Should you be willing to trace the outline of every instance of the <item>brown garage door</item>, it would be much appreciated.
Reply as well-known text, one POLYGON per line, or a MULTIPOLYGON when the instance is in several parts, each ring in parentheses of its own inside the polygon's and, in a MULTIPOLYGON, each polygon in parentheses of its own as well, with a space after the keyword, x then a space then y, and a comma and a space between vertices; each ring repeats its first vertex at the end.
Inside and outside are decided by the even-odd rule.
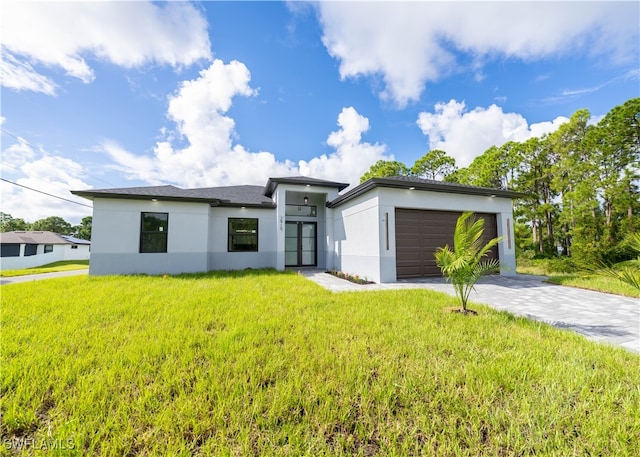
MULTIPOLYGON (((434 254, 437 248, 448 245, 453 249, 453 235, 460 212, 402 209, 396 208, 395 213, 397 278, 404 278, 434 276, 441 276, 440 270, 436 264, 434 254)), ((476 216, 485 219, 483 239, 488 240, 497 236, 496 214, 476 213, 476 216)), ((498 258, 497 245, 488 256, 491 258, 498 258)))

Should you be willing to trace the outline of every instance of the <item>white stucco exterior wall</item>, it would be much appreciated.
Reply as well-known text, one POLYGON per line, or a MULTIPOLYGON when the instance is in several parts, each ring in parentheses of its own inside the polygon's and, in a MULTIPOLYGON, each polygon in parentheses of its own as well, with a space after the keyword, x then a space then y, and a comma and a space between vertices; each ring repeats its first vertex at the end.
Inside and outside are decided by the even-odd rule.
POLYGON ((277 230, 276 209, 212 207, 209 212, 209 239, 208 270, 229 270, 251 268, 276 268, 276 236, 277 230), (258 218, 258 252, 228 252, 228 218, 258 218))
POLYGON ((356 275, 377 282, 382 282, 380 266, 381 246, 380 214, 378 203, 377 190, 374 190, 356 198, 337 208, 332 209, 333 213, 333 244, 334 268, 345 273, 356 275))
POLYGON ((52 245, 53 251, 46 253, 44 251, 45 244, 39 244, 35 255, 24 257, 25 244, 20 244, 20 257, 4 257, 0 259, 0 268, 3 270, 23 269, 36 267, 59 261, 80 260, 89 260, 90 256, 90 245, 76 245, 77 249, 73 249, 71 245, 64 244, 52 245))
POLYGON ((378 187, 333 209, 335 246, 335 268, 350 274, 357 274, 377 282, 393 282, 397 281, 396 268, 395 208, 453 211, 469 211, 496 214, 498 236, 504 237, 498 247, 500 260, 503 265, 501 275, 515 275, 515 248, 513 240, 513 220, 511 199, 507 198, 404 189, 378 187))
POLYGON ((215 270, 274 267, 281 270, 285 268, 285 221, 301 220, 317 221, 317 260, 319 268, 335 269, 378 282, 396 282, 396 253, 395 208, 452 211, 470 211, 496 214, 497 233, 504 238, 497 248, 503 267, 501 274, 515 274, 515 248, 513 232, 512 200, 508 198, 381 187, 376 187, 336 207, 326 208, 325 203, 338 197, 337 188, 310 185, 278 184, 272 197, 277 208, 227 207, 211 206, 206 202, 133 200, 128 199, 94 198, 94 207, 90 273, 95 275, 140 273, 155 274, 174 274, 215 270), (169 213, 167 253, 139 253, 141 212, 169 213), (228 252, 228 218, 258 218, 258 252, 228 252), (308 204, 318 206, 316 217, 286 215, 286 203, 299 204, 304 195, 308 197, 308 204))
POLYGON ((208 263, 209 204, 203 203, 116 199, 99 198, 94 200, 90 273, 94 275, 143 273, 152 274, 174 274, 207 271, 208 263), (140 253, 139 249, 142 212, 152 212, 169 213, 167 245, 167 253, 140 253))
MULTIPOLYGON (((72 245, 63 245, 63 260, 67 261, 72 260, 89 260, 90 256, 90 245, 75 245, 78 246, 74 249, 72 245)), ((54 253, 55 251, 55 245, 54 247, 54 253)))

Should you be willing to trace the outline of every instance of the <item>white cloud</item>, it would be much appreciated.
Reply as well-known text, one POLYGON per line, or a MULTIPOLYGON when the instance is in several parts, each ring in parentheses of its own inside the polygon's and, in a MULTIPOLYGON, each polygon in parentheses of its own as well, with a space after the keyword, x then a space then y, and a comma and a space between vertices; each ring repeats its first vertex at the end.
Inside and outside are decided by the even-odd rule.
POLYGON ((555 131, 563 124, 569 121, 569 118, 562 116, 558 116, 552 121, 545 121, 537 123, 531 124, 529 127, 529 131, 530 133, 527 138, 521 139, 516 141, 525 141, 530 138, 535 137, 541 138, 543 136, 551 133, 555 131))
POLYGON ((568 97, 590 93, 596 92, 600 90, 605 87, 611 86, 625 81, 634 80, 638 81, 640 78, 640 70, 636 68, 633 68, 620 75, 614 77, 598 85, 590 87, 577 89, 566 89, 561 92, 562 97, 568 97))
POLYGON ((90 202, 74 196, 68 190, 89 188, 88 184, 81 179, 84 174, 82 166, 70 159, 49 154, 43 156, 23 141, 19 141, 3 150, 2 155, 3 159, 0 167, 4 178, 16 183, 17 185, 2 181, 0 188, 2 195, 2 212, 10 214, 15 218, 21 218, 28 222, 32 222, 51 216, 59 216, 73 224, 78 224, 82 218, 91 214, 91 209, 85 206, 75 205, 65 201, 30 189, 33 189, 90 206, 90 202))
POLYGON ((184 187, 197 187, 248 184, 264 184, 269 177, 303 175, 356 183, 360 177, 376 160, 393 158, 385 156, 386 146, 361 142, 362 134, 369 129, 369 121, 352 107, 344 108, 338 117, 339 129, 328 136, 327 144, 336 151, 297 164, 289 160, 280 161, 270 152, 251 152, 235 142, 235 121, 226 114, 236 96, 253 96, 257 92, 250 87, 250 74, 245 65, 235 60, 227 64, 216 59, 208 69, 202 70, 196 79, 182 82, 178 90, 170 96, 167 117, 176 125, 176 132, 164 131, 165 139, 156 143, 152 155, 142 156, 130 153, 114 142, 105 142, 98 148, 107 153, 113 161, 111 167, 122 172, 130 179, 139 179, 151 184, 157 184, 170 182, 184 187))
POLYGON ((170 97, 168 115, 178 126, 180 133, 189 137, 190 141, 197 141, 201 136, 210 137, 212 132, 207 130, 217 127, 227 134, 215 136, 228 137, 228 132, 234 128, 233 120, 227 117, 221 117, 220 113, 228 111, 231 106, 233 97, 238 95, 247 96, 255 95, 256 91, 249 86, 250 72, 243 63, 236 61, 225 64, 220 60, 215 60, 209 68, 201 71, 199 79, 188 81, 183 81, 176 95, 170 97))
POLYGON ((323 42, 331 56, 339 60, 341 78, 368 76, 382 76, 384 87, 380 92, 381 98, 390 100, 401 106, 418 99, 426 83, 436 81, 453 72, 464 70, 457 67, 455 52, 469 53, 473 61, 467 69, 482 79, 481 64, 497 57, 510 57, 528 61, 577 52, 583 54, 604 55, 615 61, 637 61, 639 29, 637 20, 640 8, 636 2, 492 2, 396 2, 318 2, 316 6, 323 31, 323 42))
POLYGON ((98 58, 128 68, 137 67, 148 63, 167 64, 176 67, 192 64, 200 59, 211 59, 211 54, 206 20, 194 6, 185 2, 169 2, 160 4, 148 2, 25 2, 12 1, 3 3, 3 12, 0 24, 3 30, 2 39, 3 67, 3 85, 18 90, 32 90, 48 94, 52 94, 56 86, 51 80, 34 69, 34 65, 62 68, 68 75, 79 79, 86 83, 91 82, 96 76, 84 57, 98 58))
POLYGON ((57 85, 50 79, 36 72, 28 62, 21 61, 3 49, 2 64, 0 67, 0 78, 3 86, 19 91, 31 91, 43 93, 47 95, 55 95, 57 85))
POLYGON ((456 159, 457 165, 463 167, 469 165, 473 159, 492 146, 499 146, 508 141, 516 141, 521 142, 533 137, 540 137, 545 134, 553 132, 563 123, 569 120, 565 117, 558 117, 550 122, 542 122, 529 125, 526 119, 518 113, 505 113, 501 108, 494 104, 486 108, 478 107, 470 111, 466 108, 465 103, 451 100, 447 103, 437 103, 434 107, 434 112, 420 112, 417 122, 423 133, 429 137, 429 149, 442 149, 456 159))
POLYGON ((9 167, 11 169, 17 170, 26 163, 31 160, 35 159, 36 155, 34 151, 24 140, 18 139, 18 143, 13 144, 2 151, 2 160, 1 165, 9 167))
POLYGON ((209 68, 201 71, 197 79, 182 82, 178 90, 169 97, 168 119, 175 123, 177 132, 165 131, 165 139, 156 143, 152 156, 139 156, 128 152, 116 144, 108 142, 102 143, 102 148, 115 162, 114 168, 124 172, 131 179, 140 179, 151 184, 170 182, 187 187, 244 184, 263 184, 269 176, 290 175, 297 171, 295 165, 290 161, 278 162, 273 154, 266 152, 249 152, 242 145, 234 144, 235 124, 233 119, 225 115, 236 96, 252 96, 257 92, 249 86, 250 74, 244 63, 233 61, 227 64, 216 59, 209 68))
POLYGON ((327 140, 327 144, 336 149, 333 153, 313 158, 307 162, 303 160, 299 162, 300 171, 303 175, 357 184, 361 176, 378 160, 393 160, 392 156, 385 155, 386 146, 382 144, 372 144, 361 141, 362 134, 369 130, 369 122, 367 118, 361 115, 352 107, 342 109, 337 122, 340 129, 331 133, 327 140))

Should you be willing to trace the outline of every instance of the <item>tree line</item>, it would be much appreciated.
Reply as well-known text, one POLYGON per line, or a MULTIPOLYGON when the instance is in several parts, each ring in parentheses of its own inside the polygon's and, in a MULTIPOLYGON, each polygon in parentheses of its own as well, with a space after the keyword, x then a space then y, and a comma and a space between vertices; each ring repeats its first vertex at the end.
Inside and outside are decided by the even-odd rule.
POLYGON ((58 216, 52 216, 38 220, 32 223, 27 222, 21 218, 14 218, 9 214, 0 212, 0 232, 21 231, 49 231, 64 235, 69 235, 86 240, 91 240, 92 216, 83 217, 80 224, 75 226, 58 216))
POLYGON ((379 161, 361 178, 361 182, 372 177, 407 175, 477 186, 506 189, 522 192, 527 196, 514 201, 515 233, 519 251, 530 251, 540 258, 562 254, 569 257, 579 266, 593 266, 603 262, 612 263, 636 257, 630 243, 631 236, 640 230, 640 98, 634 98, 612 109, 596 124, 590 124, 591 114, 586 108, 576 111, 567 123, 560 126, 555 132, 521 142, 508 142, 500 146, 493 146, 474 159, 468 167, 457 168, 454 159, 441 150, 430 151, 418 160, 410 168, 400 162, 379 161))

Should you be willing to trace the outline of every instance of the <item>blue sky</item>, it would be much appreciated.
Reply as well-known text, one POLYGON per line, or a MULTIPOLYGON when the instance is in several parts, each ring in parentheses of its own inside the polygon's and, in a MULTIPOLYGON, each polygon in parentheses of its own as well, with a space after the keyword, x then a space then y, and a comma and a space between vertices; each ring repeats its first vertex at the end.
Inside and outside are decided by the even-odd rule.
MULTIPOLYGON (((444 149, 463 167, 490 146, 552 132, 578 109, 589 108, 595 122, 615 106, 640 95, 639 2, 398 2, 93 2, 11 2, 3 2, 1 121, 2 179, 87 205, 89 201, 72 196, 68 190, 166 184, 190 187, 264 183, 269 176, 304 175, 353 183, 377 160, 399 160, 409 165, 432 148, 444 149)), ((1 181, 2 211, 32 221, 56 214, 75 224, 92 209, 1 181)))

